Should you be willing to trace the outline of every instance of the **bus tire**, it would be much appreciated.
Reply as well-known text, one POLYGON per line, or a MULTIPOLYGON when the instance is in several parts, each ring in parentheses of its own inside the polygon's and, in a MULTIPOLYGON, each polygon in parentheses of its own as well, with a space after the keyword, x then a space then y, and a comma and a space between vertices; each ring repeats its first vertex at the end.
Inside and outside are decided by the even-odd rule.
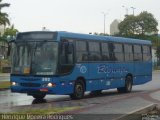
POLYGON ((118 89, 116 90, 120 93, 128 93, 132 91, 132 89, 133 81, 131 76, 127 76, 125 82, 125 87, 116 88, 118 89))
POLYGON ((39 99, 45 99, 43 98, 47 95, 45 94, 41 93, 43 94, 35 94, 31 95, 34 97, 32 98, 39 99))
POLYGON ((90 94, 92 96, 96 96, 102 94, 102 90, 94 90, 96 91, 91 91, 90 94))
POLYGON ((77 80, 79 81, 76 81, 74 86, 74 90, 73 94, 70 95, 71 99, 82 99, 84 97, 85 87, 84 82, 81 80, 77 80))

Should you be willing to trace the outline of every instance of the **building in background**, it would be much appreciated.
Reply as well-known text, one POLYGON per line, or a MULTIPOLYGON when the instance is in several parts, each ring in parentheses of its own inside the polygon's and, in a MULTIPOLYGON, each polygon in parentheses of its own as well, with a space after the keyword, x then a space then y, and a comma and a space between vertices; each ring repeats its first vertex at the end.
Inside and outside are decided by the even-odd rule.
POLYGON ((8 48, 8 44, 6 42, 2 41, 0 41, 0 59, 3 59, 7 57, 8 48))
POLYGON ((122 20, 115 19, 110 25, 110 35, 114 35, 119 33, 118 25, 121 21, 122 20))
POLYGON ((0 25, 0 59, 3 59, 7 57, 8 48, 8 44, 6 42, 2 40, 3 38, 2 37, 4 33, 5 27, 4 25, 0 25))
POLYGON ((153 67, 156 66, 157 66, 158 59, 156 55, 156 48, 153 47, 152 50, 152 57, 153 67))

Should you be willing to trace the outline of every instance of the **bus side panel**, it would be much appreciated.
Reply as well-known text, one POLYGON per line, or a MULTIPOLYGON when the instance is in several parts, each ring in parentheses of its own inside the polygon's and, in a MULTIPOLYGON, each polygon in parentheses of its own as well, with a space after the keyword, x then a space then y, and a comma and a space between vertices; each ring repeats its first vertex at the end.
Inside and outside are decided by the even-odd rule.
POLYGON ((134 66, 135 72, 135 76, 140 76, 144 75, 144 63, 141 61, 135 61, 134 66))
POLYGON ((134 85, 138 85, 143 84, 152 80, 152 62, 145 62, 137 63, 136 61, 135 66, 135 75, 133 83, 134 85))
POLYGON ((112 68, 113 66, 113 64, 101 63, 89 63, 89 75, 87 83, 87 90, 90 91, 99 90, 106 89, 110 88, 111 82, 111 78, 112 80, 114 76, 113 72, 109 71, 108 72, 108 68, 112 68))
POLYGON ((111 84, 112 84, 112 88, 124 87, 125 85, 125 79, 128 74, 129 74, 133 75, 134 71, 134 64, 132 63, 127 62, 129 63, 115 63, 114 66, 114 79, 111 84))
POLYGON ((86 81, 84 82, 87 82, 88 74, 88 64, 79 63, 77 64, 76 64, 72 72, 67 75, 62 75, 64 76, 59 77, 59 82, 60 82, 59 86, 59 90, 63 92, 61 93, 70 94, 74 92, 74 85, 76 80, 78 80, 78 78, 84 78, 82 79, 86 81))
POLYGON ((152 76, 136 76, 134 79, 134 83, 132 84, 136 85, 140 85, 148 82, 152 80, 152 76))
POLYGON ((146 62, 148 61, 144 62, 143 63, 143 71, 144 75, 151 76, 152 76, 152 61, 146 62))
POLYGON ((113 88, 124 87, 125 83, 125 78, 127 75, 129 73, 133 75, 134 69, 134 64, 132 63, 101 63, 90 63, 89 66, 89 81, 87 81, 87 89, 88 91, 97 90, 108 89, 113 88))

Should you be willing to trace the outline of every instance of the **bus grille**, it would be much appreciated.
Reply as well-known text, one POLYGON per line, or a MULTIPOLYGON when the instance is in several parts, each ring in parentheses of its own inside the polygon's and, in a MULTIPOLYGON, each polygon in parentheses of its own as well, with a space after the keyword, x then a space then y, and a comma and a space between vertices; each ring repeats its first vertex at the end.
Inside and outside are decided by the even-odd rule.
POLYGON ((24 87, 40 87, 41 85, 37 83, 21 83, 20 85, 24 87))

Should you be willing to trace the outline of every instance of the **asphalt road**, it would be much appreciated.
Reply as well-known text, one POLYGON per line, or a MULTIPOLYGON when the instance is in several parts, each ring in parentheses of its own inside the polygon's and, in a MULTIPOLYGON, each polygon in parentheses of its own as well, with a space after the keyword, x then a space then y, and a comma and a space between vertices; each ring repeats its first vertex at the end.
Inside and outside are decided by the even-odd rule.
POLYGON ((90 96, 86 94, 85 98, 80 100, 70 100, 69 96, 48 95, 44 100, 39 101, 34 99, 30 96, 25 95, 27 94, 12 93, 8 90, 4 91, 0 91, 0 113, 5 112, 12 112, 23 109, 33 109, 31 108, 38 109, 44 109, 50 107, 57 107, 74 106, 78 106, 83 108, 81 110, 73 111, 69 111, 72 113, 93 114, 124 114, 128 112, 132 111, 153 103, 158 103, 160 102, 159 97, 157 99, 157 94, 156 92, 160 91, 160 71, 155 71, 157 72, 153 72, 153 80, 147 84, 136 86, 133 87, 133 91, 132 93, 122 94, 117 93, 116 89, 104 91, 102 95, 98 96, 90 96))

